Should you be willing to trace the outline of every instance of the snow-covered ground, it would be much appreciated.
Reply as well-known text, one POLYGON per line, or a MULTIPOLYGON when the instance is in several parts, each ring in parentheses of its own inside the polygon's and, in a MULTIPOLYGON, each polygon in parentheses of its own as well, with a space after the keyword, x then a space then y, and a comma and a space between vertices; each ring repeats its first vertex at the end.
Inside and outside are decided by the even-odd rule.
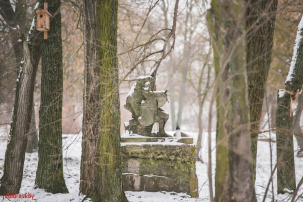
MULTIPOLYGON (((37 163, 37 152, 30 154, 27 153, 25 159, 24 174, 20 193, 23 194, 27 193, 34 194, 34 201, 43 201, 48 202, 82 201, 84 196, 78 194, 79 187, 80 173, 81 143, 81 134, 75 135, 67 134, 63 136, 64 177, 70 193, 66 194, 54 194, 48 193, 41 189, 35 189, 34 185, 37 163)), ((136 192, 126 191, 127 198, 132 202, 158 202, 183 201, 192 202, 209 201, 209 185, 207 175, 207 143, 208 133, 203 133, 203 142, 202 155, 205 163, 197 162, 196 165, 196 172, 198 177, 199 189, 199 198, 191 198, 186 193, 164 192, 136 192)), ((259 201, 262 201, 264 196, 265 191, 270 175, 270 170, 275 166, 276 153, 275 142, 271 143, 272 153, 270 150, 269 141, 259 141, 258 150, 256 188, 256 193, 259 201), (272 165, 271 167, 270 152, 272 155, 272 165)), ((2 176, 4 159, 7 141, 7 128, 0 127, 0 177, 2 176)), ((296 171, 296 179, 298 183, 303 175, 303 158, 299 158, 295 157, 296 171)), ((291 194, 277 195, 276 192, 276 173, 273 180, 274 192, 274 199, 278 201, 291 201, 291 194)), ((214 178, 215 165, 214 163, 215 157, 215 133, 212 133, 212 156, 213 168, 212 173, 214 178)), ((272 201, 272 185, 270 185, 266 200, 267 201, 272 201)), ((0 200, 3 201, 17 201, 17 199, 3 199, 1 195, 0 200)), ((269 139, 269 134, 259 136, 261 137, 258 138, 269 139)), ((196 137, 197 133, 188 133, 191 137, 196 137)), ((19 199, 19 201, 33 201, 30 199, 19 199)), ((297 145, 296 140, 294 140, 295 148, 295 153, 297 150, 297 145)), ((300 189, 298 196, 303 193, 303 189, 300 189)), ((273 140, 275 140, 275 134, 271 134, 273 140)), ((303 201, 302 197, 296 201, 303 201)))

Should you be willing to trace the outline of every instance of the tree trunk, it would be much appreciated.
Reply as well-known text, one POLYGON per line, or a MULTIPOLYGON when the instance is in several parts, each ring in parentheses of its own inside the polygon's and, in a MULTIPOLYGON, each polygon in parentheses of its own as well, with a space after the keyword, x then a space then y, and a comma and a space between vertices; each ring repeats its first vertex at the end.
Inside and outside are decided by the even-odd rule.
POLYGON ((246 52, 247 71, 249 92, 250 114, 251 127, 252 151, 253 156, 252 160, 253 168, 253 179, 255 182, 256 170, 257 142, 260 125, 261 114, 266 82, 271 61, 271 53, 272 51, 275 19, 277 8, 277 0, 259 1, 261 0, 247 0, 248 4, 246 14, 246 25, 247 33, 246 37, 247 41, 246 52))
MULTIPOLYGON (((227 78, 225 77, 219 78, 220 66, 220 59, 217 51, 219 52, 219 48, 223 48, 218 46, 218 50, 217 50, 213 44, 214 58, 214 62, 216 78, 217 80, 219 77, 218 85, 218 89, 215 89, 217 94, 216 105, 217 116, 216 137, 216 159, 215 182, 215 201, 223 201, 223 196, 227 193, 224 193, 225 180, 228 173, 229 166, 228 163, 228 155, 227 134, 224 128, 224 124, 226 120, 224 108, 220 103, 226 99, 226 94, 223 89, 224 84, 227 78)), ((213 40, 217 40, 219 44, 219 37, 214 37, 213 35, 213 40)), ((208 24, 212 23, 209 16, 208 24)), ((213 29, 212 34, 216 33, 213 29)), ((227 75, 225 74, 222 71, 222 75, 227 75)))
MULTIPOLYGON (((33 43, 27 42, 23 39, 23 62, 20 63, 18 74, 14 107, 10 133, 9 135, 10 139, 7 146, 4 165, 4 173, 1 179, 0 195, 1 194, 19 193, 23 175, 23 170, 26 146, 27 144, 27 138, 29 130, 32 112, 33 102, 33 94, 36 74, 41 53, 41 35, 39 39, 37 31, 34 31, 31 36, 28 36, 33 43)), ((21 27, 24 33, 24 23, 21 27)), ((15 55, 17 59, 20 56, 15 55)), ((17 10, 20 9, 20 5, 19 5, 17 10)), ((22 23, 24 19, 19 21, 22 23)))
POLYGON ((256 199, 252 177, 252 168, 251 159, 252 155, 250 147, 251 143, 250 136, 250 127, 247 82, 246 72, 245 49, 243 38, 245 32, 244 25, 244 9, 245 1, 238 0, 233 2, 221 0, 212 0, 208 17, 208 21, 213 41, 214 53, 214 63, 217 76, 216 86, 218 86, 217 93, 217 140, 216 179, 215 183, 216 187, 216 201, 257 201, 256 199))
POLYGON ((23 41, 23 45, 24 59, 21 63, 19 73, 17 80, 16 96, 13 115, 13 119, 11 124, 11 128, 9 136, 9 140, 5 156, 4 171, 1 181, 0 194, 20 193, 19 192, 23 175, 23 170, 28 131, 29 131, 33 101, 33 96, 34 84, 37 68, 37 66, 33 66, 31 62, 30 50, 26 41, 23 41))
POLYGON ((99 111, 100 115, 99 130, 99 135, 97 143, 96 164, 96 173, 97 185, 94 200, 99 201, 127 201, 122 185, 121 159, 120 148, 120 114, 119 91, 118 83, 119 81, 119 76, 117 56, 117 22, 118 0, 97 0, 97 23, 99 38, 99 54, 101 67, 100 72, 100 106, 99 111))
POLYGON ((210 73, 212 66, 210 65, 208 65, 207 78, 205 89, 202 97, 201 90, 202 85, 203 73, 205 71, 201 71, 201 72, 199 80, 198 95, 199 104, 198 123, 198 127, 199 127, 197 143, 196 150, 196 159, 202 162, 203 162, 202 156, 200 156, 200 153, 202 149, 202 144, 203 126, 202 122, 203 123, 202 119, 203 113, 203 108, 207 95, 209 87, 210 81, 210 73))
MULTIPOLYGON (((176 130, 176 112, 175 101, 176 103, 175 96, 175 85, 174 76, 176 69, 176 67, 174 63, 173 53, 171 52, 170 51, 169 57, 170 57, 167 64, 169 66, 167 67, 168 75, 169 75, 167 85, 168 83, 168 94, 170 105, 170 110, 171 126, 171 130, 174 131, 176 130)), ((163 12, 165 28, 168 28, 169 26, 169 20, 168 22, 169 14, 168 10, 169 4, 168 4, 164 1, 162 1, 162 6, 161 8, 163 12)), ((171 45, 169 42, 167 45, 167 50, 169 50, 171 49, 171 45)), ((165 33, 165 36, 169 34, 169 30, 163 33, 165 33)), ((144 64, 145 63, 141 64, 144 65, 144 64)))
POLYGON ((95 168, 95 162, 96 144, 98 136, 99 115, 98 111, 99 107, 100 79, 99 77, 100 67, 98 60, 98 50, 99 52, 98 45, 97 22, 96 0, 88 0, 83 2, 83 32, 84 44, 85 66, 84 81, 85 85, 84 89, 83 110, 82 142, 81 170, 80 183, 80 193, 87 195, 93 195, 95 192, 96 179, 95 168))
POLYGON ((28 137, 27 145, 26 149, 26 153, 32 153, 38 150, 38 138, 36 126, 35 117, 35 113, 34 100, 33 102, 33 106, 31 111, 32 111, 30 126, 28 137))
POLYGON ((290 94, 286 93, 283 91, 279 91, 277 100, 278 104, 276 116, 276 138, 277 144, 276 142, 277 148, 277 184, 278 194, 288 192, 284 189, 292 190, 296 190, 295 171, 294 160, 293 137, 291 129, 292 127, 292 118, 290 115, 291 111, 290 102, 290 94))
POLYGON ((41 101, 39 115, 39 140, 38 165, 35 182, 37 187, 45 189, 47 192, 56 193, 67 193, 68 191, 64 180, 63 173, 62 146, 62 102, 63 80, 62 51, 61 26, 60 0, 47 0, 49 12, 53 15, 50 25, 49 38, 43 41, 42 50, 42 66, 41 89, 41 101))
POLYGON ((169 65, 168 70, 169 77, 168 80, 168 94, 170 102, 170 109, 171 125, 172 129, 170 130, 175 131, 176 129, 176 116, 175 99, 175 83, 173 78, 174 76, 174 70, 175 68, 172 57, 172 53, 171 52, 170 57, 168 64, 169 65))
POLYGON ((127 201, 122 186, 121 159, 120 152, 120 105, 119 101, 117 49, 117 18, 118 0, 112 0, 102 1, 91 0, 84 2, 84 16, 83 20, 84 24, 85 71, 84 107, 83 122, 82 156, 81 161, 81 173, 80 192, 89 196, 95 201, 127 201))
POLYGON ((285 92, 280 91, 278 95, 278 106, 276 115, 277 145, 277 167, 278 189, 278 193, 284 193, 286 188, 294 191, 296 187, 295 178, 294 154, 293 145, 293 138, 292 117, 291 100, 295 100, 296 92, 302 88, 303 80, 303 46, 302 42, 303 34, 303 16, 298 26, 298 29, 294 47, 294 50, 289 72, 285 82, 285 92))
POLYGON ((303 80, 303 31, 303 16, 298 26, 298 28, 295 45, 294 46, 294 51, 290 68, 288 75, 285 82, 285 88, 288 92, 289 90, 294 97, 296 93, 296 92, 302 88, 303 80))
POLYGON ((178 107, 177 124, 182 127, 182 119, 184 103, 184 99, 186 96, 186 92, 187 76, 188 70, 190 67, 190 63, 191 43, 191 37, 192 33, 189 28, 190 27, 189 22, 192 9, 192 3, 191 1, 187 3, 187 8, 185 24, 184 43, 183 58, 184 64, 182 67, 182 79, 180 83, 180 87, 179 100, 178 107))
POLYGON ((303 95, 302 93, 298 95, 298 103, 297 107, 296 112, 293 118, 293 126, 292 124, 293 131, 295 135, 301 135, 299 136, 303 135, 300 133, 302 132, 300 124, 301 116, 303 108, 303 95))
POLYGON ((298 103, 297 107, 296 112, 293 118, 293 122, 292 129, 293 133, 295 136, 296 137, 299 148, 301 151, 303 148, 303 139, 302 135, 301 124, 300 125, 301 118, 303 107, 303 95, 302 93, 298 95, 298 103))
POLYGON ((202 101, 200 103, 201 97, 199 100, 199 105, 202 105, 202 106, 199 106, 198 121, 198 136, 196 148, 196 157, 197 161, 201 161, 203 163, 202 155, 200 155, 200 153, 202 149, 202 139, 203 127, 202 123, 203 109, 202 101))
POLYGON ((14 97, 16 93, 14 89, 16 87, 15 82, 16 78, 15 73, 9 74, 6 72, 19 72, 20 62, 23 56, 23 45, 21 41, 22 37, 26 34, 27 24, 28 24, 27 17, 27 13, 28 9, 27 2, 23 0, 21 0, 12 2, 8 1, 0 1, 1 18, 1 22, 2 26, 7 26, 5 31, 9 30, 9 34, 7 39, 10 45, 9 45, 8 49, 12 48, 15 57, 13 61, 9 59, 12 65, 7 66, 7 62, 1 65, 0 75, 2 76, 0 83, 0 103, 4 103, 7 105, 6 109, 7 117, 12 118, 11 113, 14 109, 13 110, 14 102, 14 97))

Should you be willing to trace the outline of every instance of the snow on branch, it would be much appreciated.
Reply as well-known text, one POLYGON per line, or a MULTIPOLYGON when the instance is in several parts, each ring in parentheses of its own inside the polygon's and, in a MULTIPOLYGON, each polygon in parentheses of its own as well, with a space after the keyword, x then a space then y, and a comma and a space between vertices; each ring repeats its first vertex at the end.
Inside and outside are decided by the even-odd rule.
POLYGON ((298 54, 299 47, 303 36, 302 34, 303 28, 303 15, 301 19, 301 20, 298 26, 298 29, 295 42, 294 48, 293 55, 290 67, 287 78, 286 79, 285 83, 290 82, 291 82, 294 77, 294 70, 296 65, 298 54))
MULTIPOLYGON (((35 21, 36 23, 36 15, 34 15, 34 17, 32 19, 31 25, 27 36, 27 40, 25 41, 30 42, 30 37, 32 33, 33 32, 36 25, 35 21)), ((34 12, 38 9, 39 5, 39 1, 36 2, 38 3, 36 3, 34 8, 34 12)))

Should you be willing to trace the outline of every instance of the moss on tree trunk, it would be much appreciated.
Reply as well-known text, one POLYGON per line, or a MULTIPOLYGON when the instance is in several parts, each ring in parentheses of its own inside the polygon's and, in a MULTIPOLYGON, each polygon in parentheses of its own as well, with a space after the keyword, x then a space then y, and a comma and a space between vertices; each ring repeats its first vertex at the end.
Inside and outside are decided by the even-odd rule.
POLYGON ((256 201, 256 199, 252 177, 251 151, 250 147, 251 141, 249 136, 250 132, 249 116, 248 95, 246 72, 244 29, 244 9, 245 1, 239 0, 233 2, 221 0, 212 0, 208 17, 208 21, 213 41, 215 70, 217 77, 217 135, 216 144, 217 142, 216 177, 216 192, 215 201, 256 201))
POLYGON ((81 165, 81 175, 80 192, 88 195, 94 201, 127 201, 122 185, 121 161, 120 146, 120 122, 119 83, 117 55, 117 18, 118 0, 90 0, 84 2, 84 19, 83 17, 84 27, 85 69, 84 109, 83 124, 83 135, 81 165))
MULTIPOLYGON (((216 107, 217 111, 217 115, 216 138, 216 159, 215 182, 215 200, 218 201, 220 200, 220 196, 224 194, 224 189, 225 179, 228 174, 228 152, 226 138, 227 140, 227 135, 224 129, 225 116, 225 112, 223 107, 220 103, 225 99, 225 95, 223 91, 222 93, 222 86, 224 86, 224 83, 227 79, 223 77, 218 80, 218 88, 221 88, 221 89, 217 89, 216 107)), ((207 19, 210 31, 212 38, 216 43, 212 43, 214 56, 214 63, 216 78, 218 79, 219 74, 220 70, 220 58, 218 54, 223 52, 223 46, 222 39, 218 32, 217 28, 213 22, 213 16, 214 14, 212 10, 208 11, 207 19)))
POLYGON ((101 65, 100 72, 100 102, 99 113, 100 117, 99 128, 99 136, 97 142, 96 165, 96 192, 93 200, 98 201, 127 201, 122 185, 121 161, 120 146, 120 114, 119 91, 118 82, 119 82, 117 54, 117 22, 118 0, 97 0, 97 24, 99 40, 99 64, 101 65))
POLYGON ((42 66, 41 89, 41 101, 39 115, 39 142, 38 165, 35 182, 37 187, 42 188, 51 193, 64 193, 68 192, 64 179, 63 174, 62 143, 62 103, 63 81, 62 49, 61 26, 60 0, 47 0, 48 4, 48 10, 53 16, 50 23, 49 39, 43 41, 42 50, 42 66))

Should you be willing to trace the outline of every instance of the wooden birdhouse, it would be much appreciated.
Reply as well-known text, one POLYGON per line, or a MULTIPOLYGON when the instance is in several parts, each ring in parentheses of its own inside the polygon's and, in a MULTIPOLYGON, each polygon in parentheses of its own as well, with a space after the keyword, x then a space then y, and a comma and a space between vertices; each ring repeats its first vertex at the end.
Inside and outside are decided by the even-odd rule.
POLYGON ((48 3, 44 3, 44 10, 40 9, 36 11, 37 17, 37 22, 36 29, 39 31, 43 31, 44 33, 44 39, 47 39, 47 33, 50 29, 50 17, 52 16, 48 11, 48 3))

